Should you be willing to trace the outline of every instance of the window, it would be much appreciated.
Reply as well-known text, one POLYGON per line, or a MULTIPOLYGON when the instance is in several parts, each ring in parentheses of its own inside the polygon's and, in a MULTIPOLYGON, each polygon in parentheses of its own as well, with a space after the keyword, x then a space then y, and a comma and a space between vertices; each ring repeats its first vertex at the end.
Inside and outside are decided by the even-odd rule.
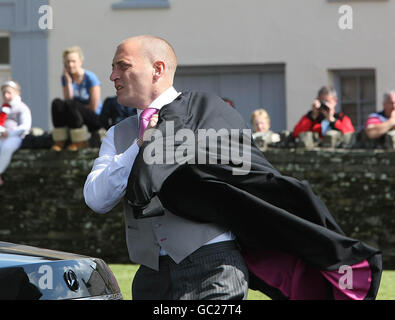
POLYGON ((369 114, 376 110, 376 87, 375 74, 374 70, 343 70, 335 72, 335 86, 337 90, 339 102, 338 103, 338 108, 350 117, 354 126, 357 131, 363 129, 364 124, 369 114))
POLYGON ((11 75, 10 60, 10 39, 8 35, 0 33, 0 83, 2 83, 10 79, 11 75))
POLYGON ((168 8, 170 7, 169 0, 120 0, 122 1, 113 4, 112 7, 114 9, 126 9, 130 8, 134 9, 143 8, 168 8))
POLYGON ((10 43, 9 38, 8 36, 0 35, 0 65, 9 65, 10 61, 10 43))
POLYGON ((175 89, 182 92, 191 90, 196 91, 212 92, 223 98, 227 98, 231 100, 248 125, 250 121, 250 115, 255 109, 264 108, 269 113, 271 120, 271 130, 278 132, 286 129, 286 111, 285 88, 285 64, 262 64, 260 65, 220 65, 198 66, 179 66, 174 81, 174 85, 175 89))

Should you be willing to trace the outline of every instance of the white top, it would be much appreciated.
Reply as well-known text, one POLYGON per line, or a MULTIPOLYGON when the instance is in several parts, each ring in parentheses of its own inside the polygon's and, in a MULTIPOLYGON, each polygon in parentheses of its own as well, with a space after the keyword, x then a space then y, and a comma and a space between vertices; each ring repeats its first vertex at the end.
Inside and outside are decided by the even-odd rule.
POLYGON ((15 96, 13 100, 9 104, 11 107, 10 113, 8 115, 4 125, 8 132, 10 137, 17 136, 23 137, 28 134, 31 128, 32 124, 32 119, 31 112, 28 106, 24 103, 22 101, 20 96, 15 96))
MULTIPOLYGON (((139 150, 136 139, 130 147, 123 153, 117 154, 114 142, 114 127, 111 127, 107 132, 105 137, 102 142, 100 149, 98 158, 94 162, 92 170, 88 176, 84 186, 84 196, 86 204, 94 211, 98 213, 107 213, 113 208, 122 200, 126 193, 126 188, 128 183, 128 179, 139 150)), ((159 110, 164 106, 172 102, 181 94, 176 91, 174 87, 170 87, 151 103, 150 108, 155 108, 159 110)), ((207 244, 235 239, 229 231, 208 242, 207 244)), ((138 109, 138 117, 143 111, 138 109)), ((161 254, 165 254, 162 249, 161 254)))

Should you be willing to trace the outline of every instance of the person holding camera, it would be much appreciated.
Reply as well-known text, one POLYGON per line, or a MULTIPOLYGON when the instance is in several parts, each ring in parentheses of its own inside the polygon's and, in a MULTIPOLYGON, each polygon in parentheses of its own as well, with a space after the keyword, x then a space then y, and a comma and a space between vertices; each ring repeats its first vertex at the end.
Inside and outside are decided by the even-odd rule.
POLYGON ((338 130, 343 134, 350 133, 355 131, 354 127, 350 118, 342 112, 336 113, 335 108, 337 104, 337 94, 334 88, 327 86, 323 86, 318 92, 317 99, 315 99, 312 105, 312 109, 303 116, 295 126, 292 134, 294 138, 298 137, 300 133, 310 131, 319 133, 320 137, 324 136, 329 130, 338 130))

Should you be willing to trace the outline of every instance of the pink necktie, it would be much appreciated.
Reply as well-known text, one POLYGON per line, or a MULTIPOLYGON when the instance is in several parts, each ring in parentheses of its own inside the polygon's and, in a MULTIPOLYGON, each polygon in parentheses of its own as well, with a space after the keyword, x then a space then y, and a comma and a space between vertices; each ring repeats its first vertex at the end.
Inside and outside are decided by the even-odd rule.
POLYGON ((151 118, 154 114, 158 113, 159 110, 154 108, 147 108, 141 113, 140 118, 139 134, 139 138, 142 138, 145 130, 146 129, 151 118))

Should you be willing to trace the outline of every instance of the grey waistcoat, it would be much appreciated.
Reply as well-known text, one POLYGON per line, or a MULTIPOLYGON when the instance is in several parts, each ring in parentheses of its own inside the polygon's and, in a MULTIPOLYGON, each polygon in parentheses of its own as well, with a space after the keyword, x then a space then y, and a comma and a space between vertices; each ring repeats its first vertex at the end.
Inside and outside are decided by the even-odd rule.
MULTIPOLYGON (((128 204, 125 197, 124 202, 126 236, 126 240, 130 259, 135 263, 147 266, 155 270, 159 270, 159 254, 161 246, 175 262, 178 263, 211 239, 212 239, 228 230, 213 224, 195 222, 176 216, 164 208, 165 215, 157 217, 139 219, 135 219, 133 213, 132 209, 128 204)), ((124 152, 138 136, 138 115, 123 120, 114 127, 114 142, 117 153, 119 154, 124 152)))

